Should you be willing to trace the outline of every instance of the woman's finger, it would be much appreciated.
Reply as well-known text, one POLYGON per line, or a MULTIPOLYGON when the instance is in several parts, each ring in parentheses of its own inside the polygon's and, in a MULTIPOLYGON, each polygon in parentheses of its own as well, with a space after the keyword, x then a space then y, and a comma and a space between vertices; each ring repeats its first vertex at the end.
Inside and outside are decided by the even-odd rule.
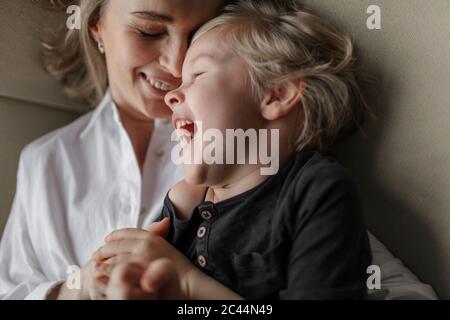
POLYGON ((132 253, 137 246, 141 241, 134 239, 128 239, 126 240, 120 240, 111 242, 106 244, 98 249, 94 254, 92 259, 96 261, 102 261, 110 258, 115 256, 128 254, 132 253))
POLYGON ((116 265, 127 262, 130 263, 135 263, 143 265, 145 265, 145 262, 142 257, 136 255, 130 254, 124 254, 122 255, 118 255, 110 258, 106 260, 97 262, 95 266, 96 274, 96 275, 101 276, 105 276, 110 277, 111 275, 112 271, 116 265))
POLYGON ((112 271, 115 265, 116 264, 112 264, 104 262, 105 263, 101 263, 97 266, 96 266, 94 278, 99 278, 103 276, 110 277, 112 271))
POLYGON ((105 296, 107 286, 109 281, 109 277, 103 276, 97 276, 99 277, 95 277, 93 282, 89 290, 91 299, 96 300, 105 300, 106 296, 106 294, 105 296))

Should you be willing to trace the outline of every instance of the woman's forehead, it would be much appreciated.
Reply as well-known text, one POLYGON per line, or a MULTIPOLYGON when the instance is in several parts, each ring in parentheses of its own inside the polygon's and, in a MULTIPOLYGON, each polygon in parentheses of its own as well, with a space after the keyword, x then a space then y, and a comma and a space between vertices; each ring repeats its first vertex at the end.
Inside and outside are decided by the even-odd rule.
POLYGON ((198 27, 205 22, 217 15, 222 5, 226 1, 222 0, 160 0, 128 0, 126 1, 111 1, 108 5, 114 7, 116 12, 121 14, 125 13, 129 15, 131 14, 138 15, 139 18, 160 22, 182 25, 191 25, 198 27))

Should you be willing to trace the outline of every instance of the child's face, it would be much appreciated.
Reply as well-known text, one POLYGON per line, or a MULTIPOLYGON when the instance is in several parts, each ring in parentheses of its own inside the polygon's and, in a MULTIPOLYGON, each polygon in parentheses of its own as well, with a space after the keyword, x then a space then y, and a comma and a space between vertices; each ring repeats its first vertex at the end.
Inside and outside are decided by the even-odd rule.
MULTIPOLYGON (((201 124, 203 133, 209 129, 216 129, 221 132, 224 139, 224 153, 226 149, 225 143, 226 129, 241 129, 246 130, 251 128, 258 129, 264 128, 265 121, 261 115, 260 106, 249 90, 247 67, 244 61, 220 40, 221 34, 218 29, 213 29, 199 38, 188 51, 182 71, 183 83, 180 88, 169 93, 166 97, 166 102, 173 111, 173 123, 176 128, 183 124, 183 120, 201 124)), ((238 165, 206 165, 203 160, 201 164, 184 165, 186 182, 211 186, 218 186, 230 183, 238 176, 244 174, 243 170, 248 170, 248 166, 238 165)), ((205 142, 200 133, 199 126, 189 125, 182 126, 187 137, 184 137, 186 144, 183 151, 187 152, 187 146, 195 146, 193 153, 201 155, 210 142, 205 142), (195 147, 202 145, 202 149, 195 147)), ((225 153, 222 159, 226 159, 225 153)))

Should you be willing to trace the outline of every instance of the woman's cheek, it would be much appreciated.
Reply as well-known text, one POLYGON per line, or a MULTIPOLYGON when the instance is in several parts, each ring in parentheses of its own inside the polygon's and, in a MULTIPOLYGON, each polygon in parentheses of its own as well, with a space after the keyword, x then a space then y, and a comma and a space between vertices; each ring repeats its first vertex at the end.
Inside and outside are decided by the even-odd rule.
POLYGON ((128 37, 122 39, 120 48, 117 49, 121 51, 124 60, 122 62, 128 65, 133 65, 137 67, 141 67, 154 62, 156 59, 158 49, 151 43, 147 40, 145 40, 134 34, 128 34, 128 37))

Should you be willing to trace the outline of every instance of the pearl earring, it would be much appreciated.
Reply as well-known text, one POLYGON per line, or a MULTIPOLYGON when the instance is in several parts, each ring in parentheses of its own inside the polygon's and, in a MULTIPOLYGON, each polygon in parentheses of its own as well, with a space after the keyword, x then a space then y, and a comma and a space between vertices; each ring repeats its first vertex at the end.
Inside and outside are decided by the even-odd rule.
POLYGON ((104 54, 105 52, 105 50, 104 45, 100 42, 98 42, 98 49, 101 54, 104 54))

